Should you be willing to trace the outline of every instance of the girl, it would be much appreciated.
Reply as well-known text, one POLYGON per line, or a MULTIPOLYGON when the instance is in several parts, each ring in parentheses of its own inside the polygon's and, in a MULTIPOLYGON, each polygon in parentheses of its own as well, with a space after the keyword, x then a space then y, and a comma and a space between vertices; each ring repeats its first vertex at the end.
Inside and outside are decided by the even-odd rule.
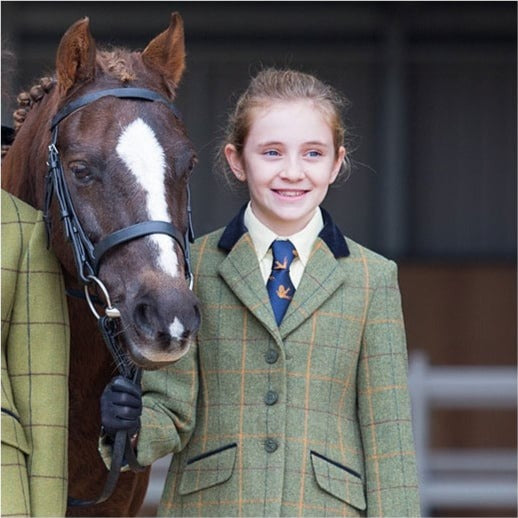
MULTIPOLYGON (((237 103, 222 152, 233 176, 248 186, 250 201, 225 228, 198 239, 193 251, 197 294, 202 304, 202 323, 196 347, 169 370, 144 374, 141 425, 137 448, 139 462, 146 464, 175 451, 159 509, 160 516, 418 516, 419 504, 407 379, 407 354, 395 264, 345 237, 321 207, 329 186, 336 180, 346 156, 339 94, 315 78, 297 71, 268 69, 258 73, 237 103)), ((122 396, 134 400, 134 410, 126 406, 131 432, 138 427, 139 393, 109 385, 103 396, 103 424, 111 431, 121 426, 113 410, 122 396)))

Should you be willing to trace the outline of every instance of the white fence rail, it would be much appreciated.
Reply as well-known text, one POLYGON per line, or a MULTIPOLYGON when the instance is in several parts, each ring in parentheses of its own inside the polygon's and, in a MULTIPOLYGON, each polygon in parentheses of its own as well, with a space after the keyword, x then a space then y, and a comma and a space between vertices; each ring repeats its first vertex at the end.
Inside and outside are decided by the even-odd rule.
POLYGON ((420 481, 423 516, 428 516, 433 509, 438 507, 457 508, 517 508, 517 454, 515 449, 431 449, 429 440, 431 414, 434 408, 464 409, 514 409, 517 404, 517 371, 515 367, 501 366, 430 366, 423 352, 414 352, 410 358, 409 373, 409 386, 412 398, 414 429, 420 481))

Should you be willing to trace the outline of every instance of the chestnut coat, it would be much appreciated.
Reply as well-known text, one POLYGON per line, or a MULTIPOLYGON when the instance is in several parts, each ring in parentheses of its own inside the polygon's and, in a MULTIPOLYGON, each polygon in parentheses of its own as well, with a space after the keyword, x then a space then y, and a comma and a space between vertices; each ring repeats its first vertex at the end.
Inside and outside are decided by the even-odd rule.
POLYGON ((316 241, 297 290, 280 326, 276 324, 252 242, 243 221, 243 209, 227 228, 198 239, 193 250, 195 289, 202 303, 202 323, 196 347, 168 370, 143 374, 144 408, 138 450, 139 462, 148 464, 173 450, 173 456, 158 515, 171 516, 419 516, 419 503, 407 377, 407 350, 395 264, 344 237, 324 210, 324 228, 316 241))

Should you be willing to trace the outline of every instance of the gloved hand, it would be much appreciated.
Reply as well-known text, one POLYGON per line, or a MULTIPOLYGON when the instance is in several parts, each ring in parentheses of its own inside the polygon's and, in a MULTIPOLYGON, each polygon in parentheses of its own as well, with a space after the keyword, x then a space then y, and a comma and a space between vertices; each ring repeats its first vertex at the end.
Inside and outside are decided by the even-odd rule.
POLYGON ((142 399, 141 388, 126 378, 118 376, 111 380, 103 392, 100 403, 101 409, 101 422, 104 432, 108 435, 113 438, 119 430, 124 430, 128 432, 130 436, 136 433, 140 427, 140 418, 142 411, 142 399))

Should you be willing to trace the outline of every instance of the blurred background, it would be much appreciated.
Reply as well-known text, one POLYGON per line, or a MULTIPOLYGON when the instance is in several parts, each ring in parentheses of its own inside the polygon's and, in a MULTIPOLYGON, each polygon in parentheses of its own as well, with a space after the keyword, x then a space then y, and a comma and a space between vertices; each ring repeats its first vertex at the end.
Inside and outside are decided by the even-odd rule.
MULTIPOLYGON (((52 73, 56 49, 63 33, 78 18, 90 16, 92 34, 98 43, 141 49, 168 25, 171 11, 179 11, 185 22, 187 69, 176 99, 200 159, 192 179, 193 214, 197 236, 226 224, 245 199, 243 193, 232 192, 213 171, 213 159, 230 107, 255 72, 265 65, 288 66, 318 75, 345 93, 352 103, 346 117, 355 143, 351 153, 355 166, 348 180, 330 191, 325 205, 346 235, 398 262, 410 359, 410 377, 424 514, 430 516, 516 516, 516 184, 517 136, 516 83, 517 73, 516 2, 11 2, 1 2, 2 45, 15 53, 15 67, 2 67, 2 124, 10 125, 17 92, 30 87, 38 77, 52 73)), ((153 516, 167 465, 157 464, 142 515, 153 516)))

